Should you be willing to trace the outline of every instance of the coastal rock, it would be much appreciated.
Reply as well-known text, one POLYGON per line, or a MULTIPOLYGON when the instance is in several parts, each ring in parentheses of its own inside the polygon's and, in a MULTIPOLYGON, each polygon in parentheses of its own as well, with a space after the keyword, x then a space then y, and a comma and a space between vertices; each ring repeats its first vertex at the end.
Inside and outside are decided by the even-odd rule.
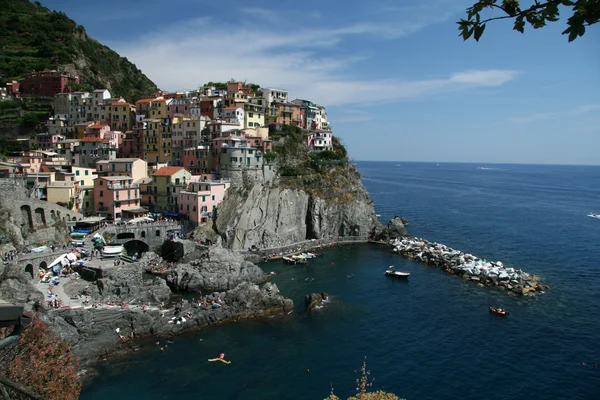
POLYGON ((318 307, 322 305, 323 301, 327 300, 328 296, 326 293, 313 293, 305 296, 305 306, 307 310, 311 310, 311 311, 318 307))
POLYGON ((130 304, 155 304, 168 301, 171 295, 171 291, 163 279, 155 279, 144 281, 143 276, 143 267, 142 263, 130 263, 124 265, 104 270, 102 278, 94 282, 89 282, 82 279, 78 280, 67 280, 64 284, 64 291, 69 297, 84 296, 90 296, 91 302, 102 303, 112 302, 119 303, 124 302, 130 304))
POLYGON ((462 277, 462 279, 474 282, 481 286, 499 286, 502 290, 507 289, 512 293, 522 295, 528 295, 543 291, 543 287, 537 276, 507 267, 500 262, 489 262, 469 254, 460 252, 442 244, 434 243, 420 238, 404 237, 391 240, 394 251, 404 256, 418 260, 430 265, 439 267, 445 271, 462 277))
POLYGON ((224 200, 219 206, 214 227, 224 240, 224 246, 233 249, 247 249, 254 245, 259 248, 273 248, 309 240, 333 237, 366 236, 378 224, 372 202, 368 193, 358 179, 356 184, 347 189, 352 193, 348 201, 340 202, 311 195, 302 190, 273 187, 269 187, 256 183, 248 190, 229 190, 224 200))
POLYGON ((398 216, 396 216, 388 222, 385 226, 382 225, 374 229, 371 236, 372 239, 378 241, 386 241, 408 236, 405 226, 406 220, 398 216))
POLYGON ((212 247, 208 252, 207 257, 192 261, 187 264, 180 264, 165 274, 165 279, 167 283, 173 290, 184 291, 195 291, 199 290, 203 292, 222 291, 231 289, 243 282, 257 283, 261 283, 266 280, 264 272, 260 267, 248 261, 245 261, 243 256, 235 252, 225 249, 217 247, 212 247))
POLYGON ((152 335, 169 336, 221 322, 243 318, 258 317, 293 309, 293 302, 280 294, 276 285, 269 283, 260 288, 256 285, 246 282, 224 293, 215 293, 209 298, 222 300, 221 304, 205 307, 191 306, 188 302, 182 307, 163 309, 152 307, 146 309, 136 306, 121 307, 117 306, 105 306, 96 307, 52 310, 43 314, 42 318, 55 333, 72 344, 73 351, 83 358, 84 362, 93 361, 98 358, 110 355, 117 349, 129 350, 128 346, 132 345, 130 338, 135 328, 134 337, 152 335), (179 317, 186 318, 175 324, 179 317), (124 335, 125 341, 119 338, 119 334, 124 335))
POLYGON ((9 263, 7 264, 0 264, 0 297, 6 301, 15 304, 24 305, 27 311, 31 310, 33 304, 44 300, 43 294, 35 288, 32 283, 31 275, 26 273, 24 268, 16 263, 9 263))

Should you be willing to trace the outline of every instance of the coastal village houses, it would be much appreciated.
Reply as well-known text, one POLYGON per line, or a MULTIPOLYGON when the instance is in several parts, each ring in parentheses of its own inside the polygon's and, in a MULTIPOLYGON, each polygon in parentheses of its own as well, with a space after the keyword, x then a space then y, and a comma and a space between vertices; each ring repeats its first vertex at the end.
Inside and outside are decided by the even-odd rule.
POLYGON ((5 98, 39 94, 53 97, 54 112, 45 124, 45 131, 24 139, 30 151, 12 155, 0 167, 22 177, 35 197, 59 204, 88 216, 101 217, 108 221, 125 221, 153 214, 161 214, 179 218, 195 225, 209 222, 219 204, 242 171, 257 172, 271 170, 272 166, 265 164, 264 155, 273 151, 273 142, 269 134, 269 126, 290 125, 305 129, 308 149, 315 152, 333 149, 332 134, 325 107, 303 99, 290 100, 288 91, 280 88, 262 88, 233 80, 217 87, 205 86, 193 91, 172 93, 159 91, 130 102, 102 88, 89 92, 72 90, 79 81, 77 77, 52 71, 27 75, 23 81, 5 84, 5 98))

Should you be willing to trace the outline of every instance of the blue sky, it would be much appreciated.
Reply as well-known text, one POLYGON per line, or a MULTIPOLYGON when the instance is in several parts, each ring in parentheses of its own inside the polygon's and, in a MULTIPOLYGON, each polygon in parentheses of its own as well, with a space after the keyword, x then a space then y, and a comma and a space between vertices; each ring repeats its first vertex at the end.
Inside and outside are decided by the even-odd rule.
POLYGON ((358 160, 421 161, 496 163, 600 164, 600 25, 589 27, 585 36, 569 44, 562 34, 564 21, 536 31, 527 27, 524 36, 512 30, 510 23, 499 21, 489 25, 480 42, 461 40, 455 23, 473 1, 454 0, 358 1, 353 0, 303 1, 166 0, 81 2, 69 0, 48 0, 41 3, 47 7, 63 11, 87 29, 89 35, 109 46, 133 62, 163 90, 191 90, 208 81, 236 79, 288 89, 291 97, 307 98, 326 106, 335 134, 341 137, 352 157, 358 160))

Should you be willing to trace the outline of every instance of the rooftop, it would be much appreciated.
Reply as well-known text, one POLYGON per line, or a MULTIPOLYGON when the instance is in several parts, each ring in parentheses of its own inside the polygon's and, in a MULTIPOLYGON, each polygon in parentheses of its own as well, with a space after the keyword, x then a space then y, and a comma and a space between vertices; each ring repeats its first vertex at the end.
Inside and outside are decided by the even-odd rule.
POLYGON ((183 167, 163 167, 159 169, 152 175, 155 176, 171 176, 180 171, 186 169, 183 167))

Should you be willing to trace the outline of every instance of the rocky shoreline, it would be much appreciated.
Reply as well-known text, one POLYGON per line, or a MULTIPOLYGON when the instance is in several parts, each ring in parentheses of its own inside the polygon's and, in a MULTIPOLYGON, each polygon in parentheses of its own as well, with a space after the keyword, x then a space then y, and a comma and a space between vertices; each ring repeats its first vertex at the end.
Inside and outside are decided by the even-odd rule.
POLYGON ((496 287, 501 290, 506 290, 515 295, 529 295, 542 294, 549 286, 542 284, 538 276, 505 266, 501 261, 491 262, 451 248, 445 245, 427 241, 421 238, 404 236, 390 240, 389 244, 393 247, 393 251, 405 257, 411 258, 432 266, 436 266, 449 273, 460 276, 464 279, 471 281, 482 287, 496 287))

